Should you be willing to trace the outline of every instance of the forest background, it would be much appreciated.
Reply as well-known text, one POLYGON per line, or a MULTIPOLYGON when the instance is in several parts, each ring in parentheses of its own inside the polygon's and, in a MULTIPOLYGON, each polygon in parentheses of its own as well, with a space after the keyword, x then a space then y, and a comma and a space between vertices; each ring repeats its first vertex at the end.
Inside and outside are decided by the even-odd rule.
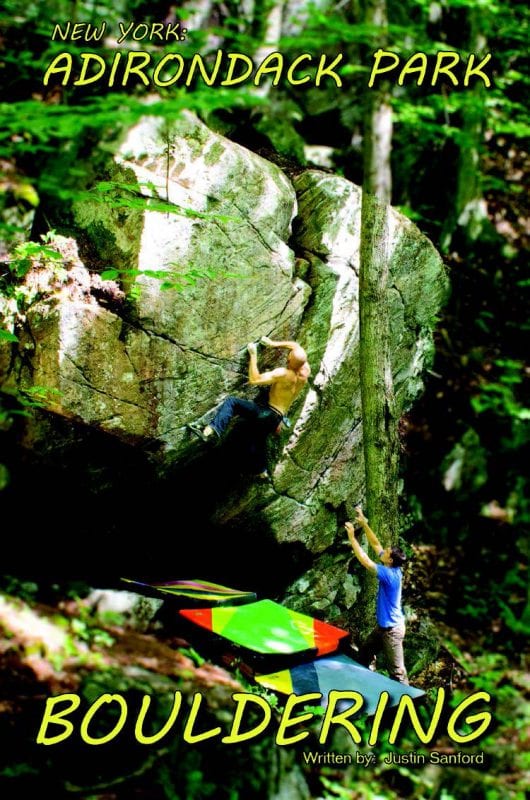
MULTIPOLYGON (((411 217, 444 256, 451 282, 451 295, 436 330, 436 354, 422 398, 401 422, 401 535, 417 558, 409 579, 407 603, 426 606, 437 626, 441 640, 440 681, 454 684, 456 692, 485 687, 496 699, 497 727, 489 742, 496 755, 489 773, 446 773, 433 784, 407 769, 364 771, 364 787, 352 789, 352 777, 314 769, 310 779, 318 796, 374 797, 378 796, 522 798, 528 773, 528 635, 530 631, 530 596, 527 575, 530 526, 528 360, 529 301, 528 244, 530 235, 528 125, 528 4, 465 0, 370 3, 388 17, 387 47, 405 58, 415 52, 491 53, 492 85, 454 86, 450 80, 416 86, 414 76, 387 88, 393 123, 389 145, 392 204, 411 217)), ((19 2, 6 0, 1 15, 0 192, 3 296, 12 298, 31 261, 46 244, 30 232, 42 197, 74 198, 87 144, 104 140, 116 121, 134 120, 141 114, 146 88, 140 83, 115 92, 103 87, 43 86, 44 71, 56 53, 82 49, 81 43, 50 40, 56 22, 96 22, 104 18, 116 31, 118 21, 187 22, 185 43, 149 42, 149 52, 207 53, 218 48, 243 53, 344 53, 343 85, 292 86, 284 82, 266 91, 252 91, 248 85, 230 90, 196 85, 159 91, 168 115, 191 108, 213 129, 289 169, 315 162, 362 185, 363 114, 372 52, 382 29, 366 22, 367 9, 362 3, 196 2, 193 11, 166 3, 19 2), (280 38, 278 19, 292 17, 291 35, 280 38)), ((41 404, 39 393, 17 396, 0 390, 2 435, 6 445, 0 468, 1 492, 13 492, 17 473, 17 451, 12 444, 22 416, 41 404)), ((70 596, 73 588, 29 581, 23 564, 2 575, 3 591, 31 603, 70 596)), ((165 773, 152 797, 183 797, 165 773)), ((7 766, 2 773, 9 786, 31 778, 7 766)), ((186 797, 212 796, 198 780, 186 797)), ((89 49, 108 56, 113 46, 92 42, 89 49)), ((38 532, 24 531, 22 506, 17 526, 28 540, 38 532)), ((7 681, 4 700, 13 698, 7 681)))

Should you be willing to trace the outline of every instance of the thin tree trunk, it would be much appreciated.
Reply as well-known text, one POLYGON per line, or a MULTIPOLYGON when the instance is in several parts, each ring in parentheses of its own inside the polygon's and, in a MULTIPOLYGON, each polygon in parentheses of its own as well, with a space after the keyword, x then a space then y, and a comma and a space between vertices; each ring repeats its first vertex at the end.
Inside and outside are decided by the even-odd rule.
MULTIPOLYGON (((365 102, 363 126, 363 198, 365 193, 374 195, 384 204, 390 204, 392 185, 390 157, 392 136, 392 111, 390 103, 390 92, 388 82, 384 82, 370 89, 365 89, 365 102)), ((388 21, 387 16, 386 0, 364 0, 364 23, 380 30, 377 43, 374 36, 373 49, 386 46, 388 21)))
MULTIPOLYGON (((479 237, 488 219, 487 207, 482 190, 482 175, 480 167, 480 157, 483 146, 485 118, 484 101, 484 87, 478 82, 472 89, 462 93, 462 122, 460 133, 456 193, 452 213, 449 214, 441 236, 441 246, 444 251, 448 250, 457 231, 461 231, 466 239, 473 241, 479 237)), ((486 40, 481 30, 481 22, 476 8, 469 9, 470 28, 469 53, 486 52, 486 40)))
MULTIPOLYGON (((387 86, 366 91, 363 144, 363 187, 361 213, 361 239, 359 292, 360 314, 360 377, 363 423, 363 437, 366 489, 366 511, 371 526, 384 546, 388 545, 396 535, 398 515, 398 437, 390 356, 389 303, 389 239, 387 207, 391 199, 391 180, 390 157, 392 130, 392 114, 387 86)), ((361 625, 364 630, 373 624, 373 611, 376 583, 371 573, 366 573, 361 612, 361 625)), ((383 45, 387 20, 385 0, 368 0, 365 4, 365 23, 381 27, 381 47, 383 45)))
MULTIPOLYGON (((254 61, 256 64, 260 63, 269 55, 279 50, 279 42, 281 37, 284 6, 284 0, 274 0, 274 2, 265 2, 263 12, 264 16, 263 25, 263 38, 262 43, 257 49, 254 55, 254 61)), ((265 81, 256 89, 256 93, 262 96, 266 96, 269 92, 271 87, 271 81, 265 81)))
POLYGON ((363 417, 363 440, 366 480, 367 512, 371 525, 384 547, 394 539, 397 530, 398 506, 398 420, 396 414, 390 356, 390 337, 388 311, 389 268, 387 207, 374 195, 363 189, 361 216, 360 327, 361 394, 363 417))

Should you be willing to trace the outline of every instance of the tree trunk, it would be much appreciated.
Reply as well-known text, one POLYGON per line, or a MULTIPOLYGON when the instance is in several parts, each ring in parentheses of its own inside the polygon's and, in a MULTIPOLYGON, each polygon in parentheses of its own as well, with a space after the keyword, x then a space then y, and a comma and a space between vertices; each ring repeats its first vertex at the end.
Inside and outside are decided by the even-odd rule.
POLYGON ((398 496, 398 445, 397 424, 390 356, 390 337, 388 311, 389 269, 387 207, 374 195, 363 189, 361 217, 360 324, 361 395, 363 418, 363 439, 366 481, 367 513, 371 525, 384 547, 391 543, 397 532, 398 496))
MULTIPOLYGON (((254 63, 259 64, 269 55, 279 50, 279 42, 281 37, 284 6, 284 0, 275 0, 275 2, 265 2, 260 10, 263 15, 262 26, 262 44, 259 46, 254 54, 254 63)), ((255 91, 259 95, 264 96, 268 95, 272 84, 272 80, 268 80, 261 84, 255 91)))
MULTIPOLYGON (((441 236, 441 249, 448 252, 456 233, 460 231, 467 240, 474 241, 479 237, 488 219, 486 202, 483 196, 480 163, 480 158, 483 145, 485 119, 484 86, 478 82, 472 89, 462 93, 461 101, 462 121, 459 137, 459 149, 456 194, 452 212, 449 214, 441 236)), ((470 29, 469 53, 478 53, 486 51, 486 40, 480 29, 480 21, 477 8, 469 8, 470 29)))
MULTIPOLYGON (((398 512, 398 450, 397 427, 390 356, 390 338, 388 305, 389 275, 388 228, 387 207, 391 199, 391 180, 390 157, 392 130, 392 116, 387 85, 366 90, 363 143, 363 188, 361 214, 361 241, 359 291, 360 315, 360 379, 363 421, 363 438, 366 486, 366 510, 371 526, 384 547, 396 536, 398 512)), ((381 38, 377 45, 383 47, 387 20, 385 0, 366 0, 364 23, 381 27, 381 38)), ((373 575, 367 572, 365 578, 361 626, 366 630, 373 622, 376 581, 373 575)))
MULTIPOLYGON (((390 204, 392 184, 390 159, 392 135, 392 111, 390 103, 390 91, 388 82, 383 82, 370 89, 365 89, 365 102, 363 128, 363 200, 366 193, 374 195, 384 204, 390 204)), ((379 30, 370 51, 386 45, 388 20, 387 15, 386 0, 364 0, 364 24, 379 30)), ((364 62, 369 64, 369 58, 364 62)))

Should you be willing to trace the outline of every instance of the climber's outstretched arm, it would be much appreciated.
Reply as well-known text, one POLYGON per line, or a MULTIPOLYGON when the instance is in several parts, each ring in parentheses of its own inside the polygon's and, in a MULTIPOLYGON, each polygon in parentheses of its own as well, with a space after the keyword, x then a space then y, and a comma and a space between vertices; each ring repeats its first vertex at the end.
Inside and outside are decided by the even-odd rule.
POLYGON ((377 565, 369 558, 356 538, 354 528, 351 522, 346 522, 344 526, 347 532, 352 549, 357 559, 361 564, 365 568, 375 572, 377 571, 377 565))
POLYGON ((271 385, 286 375, 287 371, 285 368, 279 368, 266 372, 260 373, 257 363, 257 351, 256 344, 252 342, 247 345, 247 349, 249 354, 248 379, 250 384, 259 386, 266 385, 271 385))
POLYGON ((273 340, 266 336, 261 336, 260 342, 264 345, 277 348, 286 348, 291 350, 299 348, 300 346, 297 342, 288 340, 284 341, 277 341, 273 340))
POLYGON ((379 555, 383 549, 382 545, 373 531, 370 527, 366 518, 360 507, 355 508, 357 516, 355 520, 365 533, 371 546, 376 552, 379 555))

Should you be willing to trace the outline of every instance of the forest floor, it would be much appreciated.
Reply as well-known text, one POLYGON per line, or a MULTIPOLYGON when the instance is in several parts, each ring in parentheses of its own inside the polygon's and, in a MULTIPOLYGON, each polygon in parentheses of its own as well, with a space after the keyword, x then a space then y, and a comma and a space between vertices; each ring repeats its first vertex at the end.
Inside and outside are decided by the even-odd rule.
MULTIPOLYGON (((488 773, 466 768, 447 768, 433 778, 433 767, 418 786, 418 769, 404 767, 377 767, 362 791, 343 795, 337 794, 344 777, 329 769, 309 770, 310 785, 320 784, 323 797, 345 796, 352 799, 390 796, 398 798, 443 798, 449 800, 466 795, 487 800, 522 799, 530 776, 530 669, 529 654, 510 659, 511 648, 492 650, 490 631, 459 630, 447 621, 454 594, 451 577, 455 572, 458 553, 438 551, 434 546, 420 546, 415 549, 414 570, 407 583, 407 602, 429 614, 439 633, 438 656, 412 681, 433 696, 438 687, 444 687, 455 704, 474 692, 481 691, 491 693, 494 725, 485 737, 473 743, 473 751, 484 750, 489 764, 488 773)), ((184 674, 195 692, 220 688, 219 706, 224 696, 241 689, 242 674, 232 674, 222 667, 203 660, 185 640, 176 636, 163 626, 152 625, 142 632, 131 627, 131 620, 114 612, 100 613, 85 600, 58 597, 54 605, 45 605, 28 595, 28 585, 19 584, 21 597, 0 594, 0 730, 3 739, 13 733, 28 710, 42 705, 50 695, 77 691, 86 673, 141 668, 154 675, 173 678, 184 674)), ((430 747, 449 754, 459 749, 446 735, 438 738, 430 747)), ((21 764, 7 764, 0 768, 0 778, 17 776, 16 769, 23 770, 21 764)), ((126 796, 119 791, 90 796, 91 800, 122 800, 126 796)), ((400 748, 410 749, 405 741, 400 748)))

